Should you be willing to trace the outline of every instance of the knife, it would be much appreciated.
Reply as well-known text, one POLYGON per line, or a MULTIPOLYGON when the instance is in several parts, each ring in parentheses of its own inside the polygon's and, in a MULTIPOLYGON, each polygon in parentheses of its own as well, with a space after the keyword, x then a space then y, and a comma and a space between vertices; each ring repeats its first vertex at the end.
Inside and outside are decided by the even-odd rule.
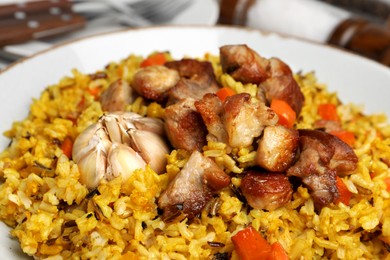
POLYGON ((22 43, 29 40, 46 38, 73 31, 84 27, 86 23, 86 19, 82 16, 72 11, 72 3, 67 0, 53 0, 49 1, 30 1, 17 4, 0 5, 0 48, 10 44, 22 43))

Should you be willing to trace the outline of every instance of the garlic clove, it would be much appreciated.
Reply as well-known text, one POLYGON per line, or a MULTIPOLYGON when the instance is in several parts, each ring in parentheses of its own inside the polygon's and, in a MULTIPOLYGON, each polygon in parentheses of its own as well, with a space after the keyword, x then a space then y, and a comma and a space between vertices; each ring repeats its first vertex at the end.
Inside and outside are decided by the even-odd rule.
POLYGON ((165 173, 167 160, 166 156, 169 152, 169 148, 163 138, 156 134, 151 132, 139 130, 130 129, 128 132, 131 139, 131 145, 135 151, 137 151, 140 155, 145 161, 145 162, 149 164, 153 170, 159 174, 165 173))
POLYGON ((77 162, 81 159, 93 149, 94 147, 91 140, 95 133, 97 129, 97 124, 93 124, 86 128, 75 140, 73 146, 72 152, 72 156, 73 160, 77 162))
POLYGON ((130 141, 126 131, 129 129, 135 128, 133 121, 134 119, 142 117, 141 115, 135 113, 129 112, 122 112, 118 111, 118 112, 109 113, 101 117, 100 121, 103 123, 107 130, 109 136, 112 142, 115 142, 128 144, 130 141))
POLYGON ((124 182, 125 181, 130 178, 133 172, 138 169, 145 168, 146 164, 142 157, 130 147, 126 145, 119 143, 113 143, 109 151, 108 157, 108 161, 106 175, 106 179, 110 180, 121 175, 124 182))
POLYGON ((105 149, 101 143, 100 143, 87 155, 82 158, 77 162, 80 172, 80 182, 86 185, 88 189, 96 188, 105 175, 106 165, 106 154, 104 151, 105 149))
POLYGON ((124 142, 123 132, 122 128, 123 128, 119 123, 117 118, 114 116, 108 115, 110 116, 105 116, 101 118, 101 120, 105 127, 109 137, 112 142, 116 142, 120 143, 124 142))
POLYGON ((166 160, 166 156, 169 152, 169 148, 162 137, 158 134, 164 134, 163 122, 159 119, 145 118, 140 115, 129 112, 114 112, 103 115, 96 124, 92 125, 85 130, 76 138, 73 149, 73 159, 78 164, 80 171, 80 182, 84 184, 89 188, 96 188, 102 179, 110 180, 121 175, 124 181, 127 180, 136 169, 145 168, 146 164, 150 164, 151 168, 158 173, 165 173, 166 160), (135 125, 136 123, 138 128, 143 130, 138 130, 135 125))
POLYGON ((159 135, 163 135, 165 134, 164 125, 163 121, 155 118, 142 117, 140 118, 133 119, 133 122, 136 129, 141 130, 149 131, 159 135))
POLYGON ((98 144, 102 143, 105 153, 110 145, 107 134, 103 127, 99 122, 95 124, 91 125, 84 130, 76 139, 73 145, 72 153, 72 157, 75 162, 79 161, 86 156, 97 147, 98 144))

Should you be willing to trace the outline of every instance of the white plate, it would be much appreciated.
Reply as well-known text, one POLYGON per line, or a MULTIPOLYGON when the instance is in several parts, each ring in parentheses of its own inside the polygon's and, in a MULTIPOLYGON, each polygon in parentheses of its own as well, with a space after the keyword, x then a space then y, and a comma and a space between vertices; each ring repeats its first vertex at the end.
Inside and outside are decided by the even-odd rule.
MULTIPOLYGON (((85 73, 90 73, 102 68, 110 61, 118 61, 132 53, 146 55, 154 51, 164 51, 169 50, 175 58, 180 58, 184 55, 201 56, 207 51, 217 55, 219 46, 226 44, 241 44, 245 43, 265 57, 277 56, 290 65, 294 72, 302 71, 304 72, 315 71, 320 81, 328 85, 330 90, 337 91, 344 102, 353 102, 365 105, 367 113, 385 112, 389 114, 390 106, 388 99, 390 95, 390 69, 375 62, 337 49, 272 34, 265 34, 255 30, 227 27, 187 26, 170 26, 168 27, 153 27, 141 29, 134 29, 87 38, 57 47, 24 60, 8 68, 0 74, 0 133, 9 129, 13 121, 22 119, 27 115, 31 99, 39 97, 41 91, 50 84, 57 83, 59 79, 65 75, 70 75, 71 68, 76 68, 85 73)), ((0 227, 0 254, 3 259, 20 259, 17 242, 11 239, 3 223, 0 227)), ((4 148, 10 141, 1 136, 0 143, 0 149, 4 148)))

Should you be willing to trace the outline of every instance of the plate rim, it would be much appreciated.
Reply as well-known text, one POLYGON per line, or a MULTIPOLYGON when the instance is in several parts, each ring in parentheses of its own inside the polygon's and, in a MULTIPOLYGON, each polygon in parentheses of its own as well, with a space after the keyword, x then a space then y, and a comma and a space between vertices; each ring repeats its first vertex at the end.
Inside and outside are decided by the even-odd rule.
POLYGON ((112 31, 99 33, 92 35, 66 41, 52 46, 44 50, 42 50, 30 56, 22 58, 1 69, 0 70, 0 76, 10 70, 11 70, 19 65, 35 58, 65 47, 85 41, 111 35, 121 34, 139 31, 156 30, 173 30, 171 29, 199 30, 203 29, 210 30, 228 30, 245 31, 251 33, 257 33, 265 37, 275 36, 287 40, 293 40, 301 43, 328 49, 335 51, 348 56, 357 58, 369 63, 382 69, 386 69, 390 71, 390 68, 374 60, 358 54, 346 49, 339 47, 298 37, 270 31, 238 25, 224 25, 220 24, 216 25, 186 25, 175 24, 171 25, 156 25, 141 27, 131 27, 112 31))

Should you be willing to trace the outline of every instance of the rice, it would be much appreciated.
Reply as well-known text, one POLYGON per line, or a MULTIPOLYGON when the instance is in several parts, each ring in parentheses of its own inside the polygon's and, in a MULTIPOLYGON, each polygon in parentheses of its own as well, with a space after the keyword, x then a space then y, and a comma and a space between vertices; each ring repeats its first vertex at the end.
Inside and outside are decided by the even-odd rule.
MULTIPOLYGON (((0 219, 12 228, 11 235, 18 239, 24 252, 37 258, 46 259, 221 259, 228 257, 239 259, 230 237, 248 225, 252 225, 271 243, 278 241, 286 251, 291 259, 319 259, 323 258, 360 259, 389 259, 390 229, 390 195, 384 180, 389 177, 390 139, 390 128, 384 115, 364 115, 362 108, 352 104, 342 104, 335 93, 330 93, 325 85, 318 83, 314 73, 297 73, 295 77, 305 96, 305 105, 296 124, 297 128, 312 128, 315 121, 319 119, 317 108, 322 103, 336 104, 343 128, 354 133, 356 140, 354 149, 359 158, 358 168, 353 174, 342 179, 353 196, 349 207, 341 203, 325 207, 319 212, 315 210, 313 201, 306 187, 301 186, 294 192, 292 200, 285 206, 272 211, 250 209, 232 189, 226 189, 206 207, 197 219, 170 223, 162 221, 156 202, 159 196, 188 160, 190 153, 183 150, 173 150, 167 155, 168 163, 165 174, 158 175, 150 167, 135 172, 129 181, 123 184, 120 177, 100 184, 98 188, 91 191, 79 182, 80 173, 76 164, 62 153, 60 145, 68 136, 73 140, 89 125, 96 122, 103 113, 101 106, 92 90, 104 91, 110 83, 120 78, 130 82, 144 57, 131 55, 118 63, 113 62, 94 74, 84 74, 76 70, 56 84, 46 88, 38 99, 33 99, 28 117, 22 121, 14 123, 11 129, 4 134, 13 141, 0 155, 0 175, 2 182, 0 189, 0 219)), ((233 176, 231 182, 237 189, 240 185, 240 176, 247 167, 253 166, 256 152, 252 146, 229 150, 224 143, 210 142, 203 149, 204 155, 213 159, 217 165, 233 176)), ((211 61, 218 79, 222 85, 231 87, 238 92, 248 92, 255 97, 257 87, 252 84, 243 84, 222 73, 217 57, 207 53, 203 59, 211 61)), ((149 103, 142 98, 138 98, 125 109, 152 117, 163 118, 164 108, 156 103, 149 103)))

